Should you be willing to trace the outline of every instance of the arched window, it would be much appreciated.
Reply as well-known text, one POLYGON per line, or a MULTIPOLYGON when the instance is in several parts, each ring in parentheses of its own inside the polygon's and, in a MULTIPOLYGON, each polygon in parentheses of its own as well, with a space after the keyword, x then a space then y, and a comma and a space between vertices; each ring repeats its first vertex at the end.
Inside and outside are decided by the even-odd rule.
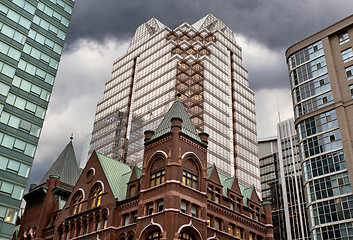
POLYGON ((103 229, 107 228, 108 220, 108 216, 107 215, 109 214, 105 213, 103 215, 103 229))
POLYGON ((69 238, 69 226, 66 226, 65 231, 65 240, 68 240, 69 238))
POLYGON ((183 173, 182 182, 183 184, 193 188, 198 189, 199 184, 198 183, 198 177, 199 169, 196 164, 197 160, 193 158, 195 157, 186 157, 183 162, 183 173))
POLYGON ((165 182, 165 164, 163 158, 159 157, 158 156, 156 160, 154 160, 154 161, 150 171, 150 187, 153 187, 161 184, 165 182))
POLYGON ((160 231, 155 231, 148 235, 147 240, 160 240, 162 239, 162 235, 160 231))
POLYGON ((128 240, 135 240, 135 239, 134 235, 130 235, 128 238, 128 240))
POLYGON ((76 214, 81 212, 82 208, 83 201, 83 197, 82 192, 78 192, 74 198, 72 207, 72 214, 76 214))
POLYGON ((156 186, 161 184, 164 183, 165 179, 165 169, 163 168, 161 169, 159 169, 155 171, 151 172, 150 181, 150 187, 156 186))
POLYGON ((183 232, 179 234, 179 238, 177 239, 182 240, 194 240, 194 238, 189 233, 183 232))
POLYGON ((99 214, 96 218, 96 222, 95 231, 101 230, 101 220, 99 214))
POLYGON ((191 187, 197 189, 198 187, 198 175, 195 173, 189 170, 184 168, 183 171, 183 176, 182 180, 183 184, 191 187))
POLYGON ((58 230, 58 240, 64 240, 62 239, 63 235, 63 226, 60 226, 58 230))
POLYGON ((87 229, 88 223, 87 225, 87 220, 86 218, 83 222, 82 227, 82 233, 83 235, 87 233, 87 229))
POLYGON ((95 186, 91 195, 91 208, 97 207, 101 205, 102 189, 101 185, 96 185, 98 186, 95 186))
POLYGON ((81 222, 78 222, 76 225, 76 237, 80 236, 81 230, 81 222))

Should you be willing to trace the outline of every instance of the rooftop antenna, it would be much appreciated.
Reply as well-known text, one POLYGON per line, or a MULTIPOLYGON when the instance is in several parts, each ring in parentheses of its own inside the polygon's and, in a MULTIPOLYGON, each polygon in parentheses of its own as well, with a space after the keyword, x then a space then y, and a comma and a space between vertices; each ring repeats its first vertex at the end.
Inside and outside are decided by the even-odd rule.
POLYGON ((280 115, 279 105, 279 101, 277 100, 278 114, 278 122, 281 122, 280 115))

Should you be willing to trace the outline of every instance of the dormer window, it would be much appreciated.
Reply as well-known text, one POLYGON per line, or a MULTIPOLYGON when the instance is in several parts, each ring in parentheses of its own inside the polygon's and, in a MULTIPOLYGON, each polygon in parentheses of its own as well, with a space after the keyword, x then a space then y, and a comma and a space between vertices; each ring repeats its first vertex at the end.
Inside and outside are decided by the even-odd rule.
POLYGON ((163 167, 162 169, 154 170, 156 171, 151 172, 150 179, 150 187, 153 187, 161 184, 165 182, 165 170, 163 167))
POLYGON ((185 169, 183 169, 183 175, 182 182, 183 184, 191 187, 197 189, 198 187, 198 175, 195 173, 189 170, 185 169))

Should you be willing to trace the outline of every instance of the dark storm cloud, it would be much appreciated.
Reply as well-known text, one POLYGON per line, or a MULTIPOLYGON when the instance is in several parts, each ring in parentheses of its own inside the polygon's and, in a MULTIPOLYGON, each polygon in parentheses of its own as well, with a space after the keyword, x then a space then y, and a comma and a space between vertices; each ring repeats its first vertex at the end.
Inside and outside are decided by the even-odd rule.
POLYGON ((56 80, 30 176, 29 183, 37 183, 43 176, 68 142, 70 134, 74 133, 74 146, 79 160, 85 136, 92 131, 92 125, 96 105, 103 95, 104 82, 109 79, 113 61, 125 52, 130 40, 138 26, 154 17, 172 29, 184 22, 192 24, 209 13, 213 14, 233 30, 239 44, 243 49, 243 64, 248 69, 250 86, 255 92, 258 121, 259 136, 264 137, 276 134, 277 111, 285 118, 291 117, 292 110, 287 68, 285 61, 284 52, 289 46, 351 14, 353 7, 351 0, 228 0, 77 0, 67 36, 64 53, 61 60, 56 80))
POLYGON ((122 40, 132 37, 137 26, 153 17, 155 17, 170 28, 174 28, 183 22, 193 23, 207 14, 212 13, 226 24, 235 32, 239 32, 264 44, 270 48, 284 48, 345 17, 352 13, 351 0, 339 0, 335 1, 327 0, 298 0, 294 1, 284 0, 202 0, 181 0, 177 1, 159 0, 147 0, 143 1, 131 0, 77 0, 68 34, 67 43, 68 50, 72 43, 82 38, 100 41, 112 37, 122 40))

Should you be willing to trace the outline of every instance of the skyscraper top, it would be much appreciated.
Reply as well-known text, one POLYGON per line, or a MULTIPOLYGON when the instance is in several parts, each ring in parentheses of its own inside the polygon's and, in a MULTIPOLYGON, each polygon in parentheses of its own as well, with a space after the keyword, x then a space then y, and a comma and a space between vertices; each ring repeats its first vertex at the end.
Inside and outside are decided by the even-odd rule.
MULTIPOLYGON (((200 32, 204 30, 208 32, 209 31, 214 31, 219 30, 226 34, 235 44, 235 39, 233 33, 222 21, 217 18, 212 14, 209 14, 199 20, 192 25, 185 22, 178 26, 177 29, 183 26, 187 26, 191 28, 196 32, 196 31, 200 32)), ((129 47, 128 52, 133 50, 141 44, 147 39, 159 31, 167 27, 165 25, 155 18, 151 18, 150 20, 142 24, 138 27, 136 31, 129 47)))

